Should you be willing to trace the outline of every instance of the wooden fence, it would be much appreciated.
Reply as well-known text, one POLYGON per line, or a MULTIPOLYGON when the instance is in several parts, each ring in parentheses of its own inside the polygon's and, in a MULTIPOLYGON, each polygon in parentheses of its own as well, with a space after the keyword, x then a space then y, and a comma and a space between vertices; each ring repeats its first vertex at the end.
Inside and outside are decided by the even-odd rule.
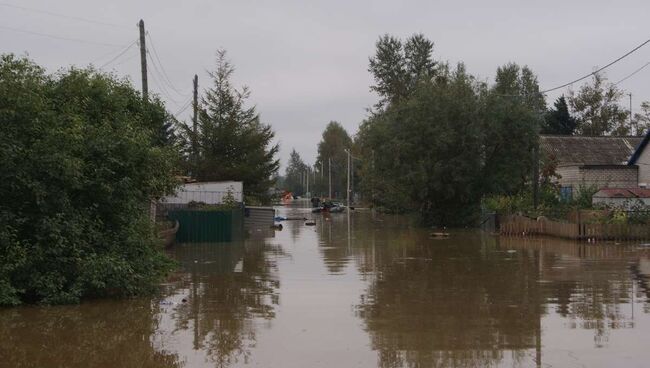
POLYGON ((499 232, 504 235, 524 236, 541 235, 545 235, 577 240, 635 240, 650 239, 650 225, 622 224, 604 224, 576 223, 555 221, 544 217, 535 219, 519 215, 505 215, 499 217, 499 232))

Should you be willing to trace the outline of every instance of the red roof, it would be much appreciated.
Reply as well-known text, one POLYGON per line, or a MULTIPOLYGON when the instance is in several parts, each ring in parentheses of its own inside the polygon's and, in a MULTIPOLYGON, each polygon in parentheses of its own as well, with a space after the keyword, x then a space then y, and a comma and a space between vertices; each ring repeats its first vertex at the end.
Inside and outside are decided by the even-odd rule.
POLYGON ((640 188, 604 188, 595 193, 593 197, 602 198, 650 198, 650 189, 640 188))

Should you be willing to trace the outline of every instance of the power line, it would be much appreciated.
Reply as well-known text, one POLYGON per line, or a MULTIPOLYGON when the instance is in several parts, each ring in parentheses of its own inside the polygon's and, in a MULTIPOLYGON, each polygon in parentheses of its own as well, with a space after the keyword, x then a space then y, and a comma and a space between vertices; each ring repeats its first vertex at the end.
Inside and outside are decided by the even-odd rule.
MULTIPOLYGON (((633 49, 606 65, 586 75, 572 81, 553 88, 548 89, 537 92, 530 93, 526 94, 496 94, 497 96, 506 97, 526 97, 532 95, 540 95, 560 89, 581 81, 594 75, 615 64, 638 50, 647 44, 650 43, 650 39, 649 39, 637 46, 633 49)), ((638 70, 633 73, 622 80, 616 83, 617 84, 630 77, 645 67, 645 65, 638 70)))
POLYGON ((175 116, 180 114, 187 110, 192 104, 192 100, 191 98, 187 100, 186 103, 184 103, 182 108, 180 109, 174 114, 175 116))
POLYGON ((134 46, 136 43, 135 41, 130 44, 123 50, 118 54, 107 62, 98 68, 101 69, 112 63, 118 59, 127 52, 128 52, 130 48, 134 46))
MULTIPOLYGON (((182 96, 189 96, 189 93, 183 93, 178 90, 171 81, 161 61, 149 32, 147 32, 147 35, 149 39, 152 48, 153 54, 155 57, 162 72, 162 75, 164 80, 173 91, 182 96)), ((153 64, 154 60, 152 60, 153 64)))
POLYGON ((650 65, 650 62, 648 62, 642 66, 627 76, 615 83, 613 84, 616 85, 617 85, 633 76, 645 68, 649 65, 650 65))
MULTIPOLYGON (((159 88, 161 93, 169 100, 172 102, 177 106, 181 106, 178 100, 174 99, 169 92, 163 83, 160 83, 157 78, 156 75, 160 76, 160 71, 159 71, 154 63, 152 63, 154 72, 154 73, 151 74, 152 79, 159 88)), ((147 52, 147 55, 149 55, 149 59, 151 59, 151 55, 147 52)))
POLYGON ((112 47, 122 47, 122 45, 92 41, 88 40, 58 36, 42 33, 27 30, 0 25, 0 28, 22 33, 30 34, 45 37, 75 42, 105 46, 112 47))
POLYGON ((607 68, 611 66, 633 53, 647 44, 650 43, 650 38, 630 51, 615 60, 604 66, 584 76, 572 81, 556 87, 539 92, 542 94, 557 90, 568 86, 581 81, 594 75, 607 68))
POLYGON ((134 59, 140 56, 139 55, 138 53, 135 54, 125 59, 118 63, 113 65, 113 67, 116 67, 134 59))
POLYGON ((81 17, 55 13, 49 11, 32 8, 5 3, 0 3, 0 6, 18 9, 25 11, 44 14, 57 17, 91 23, 106 26, 114 27, 119 28, 127 28, 127 26, 89 19, 81 17))
MULTIPOLYGON (((110 52, 103 54, 100 56, 94 59, 90 62, 90 64, 94 64, 107 57, 115 54, 116 52, 115 50, 110 51, 110 52)), ((123 45, 120 47, 125 48, 131 46, 132 44, 137 43, 137 40, 131 43, 123 45)), ((122 51, 117 51, 117 52, 121 52, 122 51)))

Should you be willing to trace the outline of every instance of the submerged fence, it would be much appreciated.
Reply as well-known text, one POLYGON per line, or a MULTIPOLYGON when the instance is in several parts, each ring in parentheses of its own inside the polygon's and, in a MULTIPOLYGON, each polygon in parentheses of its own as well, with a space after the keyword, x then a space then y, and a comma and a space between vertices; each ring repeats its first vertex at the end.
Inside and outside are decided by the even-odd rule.
POLYGON ((577 240, 637 240, 650 239, 650 226, 639 224, 611 224, 589 223, 576 223, 555 221, 544 217, 536 219, 531 218, 520 215, 501 215, 498 220, 499 226, 499 233, 505 235, 525 236, 536 235, 542 235, 553 236, 577 240))

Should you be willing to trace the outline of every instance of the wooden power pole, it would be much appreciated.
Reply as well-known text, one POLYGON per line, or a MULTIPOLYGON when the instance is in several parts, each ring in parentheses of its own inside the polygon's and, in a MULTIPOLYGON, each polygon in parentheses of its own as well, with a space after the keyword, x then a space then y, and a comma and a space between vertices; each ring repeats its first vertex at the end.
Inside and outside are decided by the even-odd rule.
POLYGON ((332 157, 328 158, 328 166, 329 188, 329 197, 331 200, 332 196, 332 186, 331 169, 331 158, 332 157))
POLYGON ((148 92, 147 69, 146 49, 145 36, 145 28, 143 20, 141 19, 138 24, 139 28, 139 41, 141 61, 142 85, 142 96, 144 101, 148 101, 148 92))
MULTIPOLYGON (((192 163, 194 167, 195 172, 197 168, 198 164, 198 100, 198 75, 195 74, 193 81, 193 98, 192 133, 192 163)), ((194 171, 193 175, 197 175, 194 171)))

